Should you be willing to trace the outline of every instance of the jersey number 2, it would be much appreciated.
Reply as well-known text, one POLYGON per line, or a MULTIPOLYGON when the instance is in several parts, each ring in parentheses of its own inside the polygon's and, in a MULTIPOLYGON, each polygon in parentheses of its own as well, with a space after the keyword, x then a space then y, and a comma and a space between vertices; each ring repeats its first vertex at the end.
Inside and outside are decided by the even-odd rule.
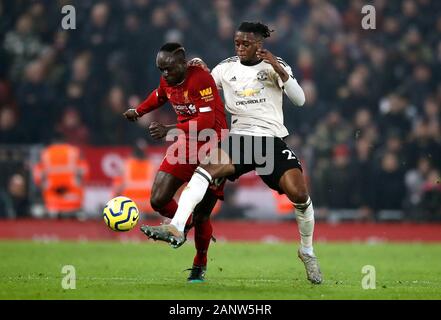
POLYGON ((289 160, 296 159, 296 157, 293 151, 288 149, 286 149, 282 151, 283 154, 287 153, 288 155, 287 159, 289 160))

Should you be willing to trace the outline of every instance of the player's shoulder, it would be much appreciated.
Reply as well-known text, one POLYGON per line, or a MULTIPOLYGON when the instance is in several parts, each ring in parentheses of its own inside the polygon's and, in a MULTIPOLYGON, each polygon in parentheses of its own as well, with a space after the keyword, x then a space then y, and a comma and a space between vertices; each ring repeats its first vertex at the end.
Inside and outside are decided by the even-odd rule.
POLYGON ((239 61, 239 57, 237 56, 233 56, 231 57, 230 57, 221 61, 217 66, 226 65, 234 63, 239 61))
POLYGON ((219 63, 213 68, 212 73, 218 74, 222 74, 227 71, 235 67, 236 66, 236 62, 240 61, 238 56, 234 56, 223 60, 219 63))
POLYGON ((288 63, 283 59, 282 58, 277 56, 276 58, 279 63, 284 67, 286 67, 284 68, 290 67, 288 63))
POLYGON ((208 72, 202 68, 197 66, 189 66, 188 69, 188 75, 190 83, 195 84, 202 83, 200 82, 214 81, 212 75, 208 72))
POLYGON ((188 74, 193 77, 196 76, 203 76, 210 75, 210 73, 205 70, 201 67, 197 66, 189 66, 187 70, 188 74))
POLYGON ((198 66, 189 66, 187 71, 188 73, 189 78, 192 79, 204 78, 211 77, 211 74, 202 68, 198 66))

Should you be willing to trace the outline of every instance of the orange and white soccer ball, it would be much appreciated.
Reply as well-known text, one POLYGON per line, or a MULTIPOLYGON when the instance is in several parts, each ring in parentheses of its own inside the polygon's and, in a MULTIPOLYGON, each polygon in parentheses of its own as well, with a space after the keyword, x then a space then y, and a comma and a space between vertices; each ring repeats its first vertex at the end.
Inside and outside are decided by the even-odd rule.
POLYGON ((139 219, 139 211, 135 202, 129 198, 123 196, 119 196, 114 198, 109 201, 104 208, 103 213, 104 220, 108 227, 114 231, 128 231, 135 227, 139 219))

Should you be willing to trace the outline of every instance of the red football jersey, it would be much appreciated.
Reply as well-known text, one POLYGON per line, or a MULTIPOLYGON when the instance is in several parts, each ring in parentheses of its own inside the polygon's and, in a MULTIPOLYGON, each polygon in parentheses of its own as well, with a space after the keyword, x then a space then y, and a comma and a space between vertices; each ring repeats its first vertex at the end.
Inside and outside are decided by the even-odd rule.
POLYGON ((223 103, 211 74, 196 66, 188 67, 186 78, 180 85, 172 86, 168 85, 164 78, 161 75, 159 87, 143 102, 135 109, 140 116, 158 108, 167 101, 171 103, 177 115, 177 128, 184 130, 188 136, 190 121, 197 121, 197 132, 209 128, 216 130, 219 140, 221 137, 221 129, 227 129, 227 126, 223 103))

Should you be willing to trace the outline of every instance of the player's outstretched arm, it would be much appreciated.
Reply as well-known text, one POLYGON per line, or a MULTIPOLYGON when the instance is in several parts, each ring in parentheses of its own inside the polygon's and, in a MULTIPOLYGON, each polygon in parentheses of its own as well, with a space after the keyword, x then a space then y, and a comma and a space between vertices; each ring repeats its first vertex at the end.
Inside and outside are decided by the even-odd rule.
POLYGON ((151 92, 149 96, 135 108, 131 108, 122 114, 127 120, 132 121, 136 121, 145 114, 157 109, 161 106, 168 100, 166 96, 161 87, 160 87, 155 90, 151 92))

